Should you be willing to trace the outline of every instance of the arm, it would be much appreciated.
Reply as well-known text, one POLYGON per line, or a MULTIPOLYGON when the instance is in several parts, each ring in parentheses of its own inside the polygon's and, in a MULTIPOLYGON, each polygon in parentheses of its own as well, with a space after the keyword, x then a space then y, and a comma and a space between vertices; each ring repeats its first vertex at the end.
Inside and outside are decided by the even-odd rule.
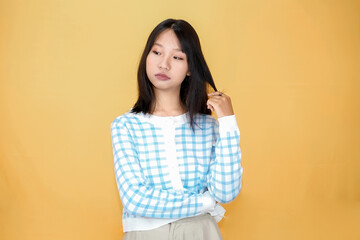
POLYGON ((215 132, 212 158, 210 164, 210 169, 207 180, 207 184, 209 192, 218 202, 225 203, 232 201, 239 193, 241 189, 242 168, 240 163, 241 159, 241 151, 239 146, 240 140, 240 133, 236 122, 235 115, 218 118, 219 124, 215 124, 214 134, 215 132))
POLYGON ((111 125, 112 144, 113 148, 114 164, 117 186, 124 207, 128 213, 139 216, 157 218, 175 218, 195 216, 205 212, 212 208, 214 204, 211 198, 203 194, 194 193, 187 191, 181 192, 170 189, 164 189, 156 188, 148 183, 142 173, 135 145, 129 132, 124 123, 117 119, 111 125))
POLYGON ((210 164, 210 169, 207 180, 208 189, 211 195, 219 202, 226 203, 234 200, 241 190, 241 182, 243 170, 240 163, 241 159, 241 151, 239 146, 240 142, 240 132, 238 128, 232 106, 230 97, 220 92, 209 93, 208 107, 211 111, 215 111, 218 117, 218 123, 215 124, 214 135, 215 136, 213 144, 212 157, 210 164))

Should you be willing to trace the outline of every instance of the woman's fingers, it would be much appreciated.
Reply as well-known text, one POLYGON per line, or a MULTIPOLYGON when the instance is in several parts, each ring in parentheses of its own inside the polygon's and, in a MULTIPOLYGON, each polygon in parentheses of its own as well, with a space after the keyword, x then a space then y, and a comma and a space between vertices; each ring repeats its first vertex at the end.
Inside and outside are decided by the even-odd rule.
POLYGON ((228 116, 229 115, 234 115, 230 97, 220 92, 214 92, 208 94, 209 98, 207 102, 208 107, 211 111, 215 111, 218 117, 228 116))
POLYGON ((227 96, 223 93, 218 91, 217 92, 213 92, 208 94, 208 96, 227 96))
POLYGON ((212 111, 214 111, 215 110, 212 105, 208 104, 207 103, 207 108, 211 110, 212 111))

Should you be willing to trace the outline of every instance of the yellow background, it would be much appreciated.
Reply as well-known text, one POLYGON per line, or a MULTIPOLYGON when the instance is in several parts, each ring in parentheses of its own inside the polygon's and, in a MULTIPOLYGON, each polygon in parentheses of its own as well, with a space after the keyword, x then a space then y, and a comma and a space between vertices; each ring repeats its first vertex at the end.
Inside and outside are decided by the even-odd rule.
POLYGON ((342 0, 291 0, 183 1, 45 0, 22 1, 18 0, 0 0, 0 240, 121 239, 121 207, 114 176, 110 131, 110 123, 114 118, 130 109, 137 96, 136 74, 138 62, 149 33, 158 23, 167 18, 181 18, 190 22, 199 34, 203 51, 218 88, 231 96, 241 133, 242 162, 244 170, 242 191, 235 201, 226 205, 227 217, 219 223, 224 239, 360 239, 360 40, 360 1, 342 0))

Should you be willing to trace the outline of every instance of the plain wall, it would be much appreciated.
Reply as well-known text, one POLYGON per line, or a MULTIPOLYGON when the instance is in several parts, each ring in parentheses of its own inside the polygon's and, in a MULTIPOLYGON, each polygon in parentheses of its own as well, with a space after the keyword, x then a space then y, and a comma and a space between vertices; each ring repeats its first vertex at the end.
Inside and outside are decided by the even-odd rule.
POLYGON ((18 0, 0 0, 0 240, 38 240, 121 239, 121 202, 117 191, 114 173, 110 131, 110 124, 114 118, 130 109, 137 98, 136 72, 139 59, 151 30, 165 18, 180 18, 189 21, 198 32, 204 54, 218 88, 231 96, 241 133, 242 164, 244 169, 242 191, 235 201, 223 206, 227 209, 226 218, 219 223, 224 239, 267 239, 360 239, 360 96, 360 6, 359 1, 321 0, 196 1, 190 0, 177 1, 45 0, 22 1, 18 0))

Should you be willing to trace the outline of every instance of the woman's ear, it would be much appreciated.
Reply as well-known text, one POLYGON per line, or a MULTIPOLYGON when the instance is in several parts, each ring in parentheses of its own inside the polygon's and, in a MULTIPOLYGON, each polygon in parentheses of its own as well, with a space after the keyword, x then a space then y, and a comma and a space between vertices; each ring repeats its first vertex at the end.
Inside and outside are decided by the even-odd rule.
POLYGON ((189 72, 185 75, 190 76, 190 72, 189 72))

